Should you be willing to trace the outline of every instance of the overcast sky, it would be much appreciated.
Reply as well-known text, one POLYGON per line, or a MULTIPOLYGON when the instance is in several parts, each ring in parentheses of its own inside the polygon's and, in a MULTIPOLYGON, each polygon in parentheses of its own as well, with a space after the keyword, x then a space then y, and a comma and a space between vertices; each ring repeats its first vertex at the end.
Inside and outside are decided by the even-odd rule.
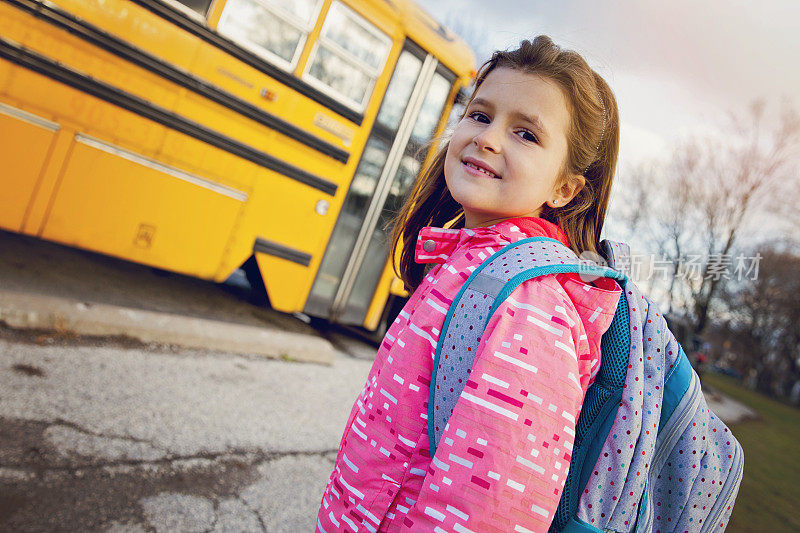
POLYGON ((740 110, 755 98, 762 97, 775 104, 787 97, 798 107, 800 91, 800 0, 658 0, 627 0, 598 2, 590 0, 416 0, 435 18, 462 33, 470 44, 486 43, 482 50, 475 50, 481 62, 491 50, 515 46, 521 39, 548 33, 559 45, 579 51, 609 83, 617 96, 622 121, 621 164, 625 166, 652 157, 665 157, 676 138, 702 131, 710 125, 721 123, 726 112, 740 110))

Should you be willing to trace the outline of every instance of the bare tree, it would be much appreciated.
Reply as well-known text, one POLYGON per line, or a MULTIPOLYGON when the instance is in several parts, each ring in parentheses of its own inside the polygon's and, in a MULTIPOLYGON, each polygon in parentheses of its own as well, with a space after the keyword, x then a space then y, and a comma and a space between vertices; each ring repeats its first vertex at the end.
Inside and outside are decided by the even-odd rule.
POLYGON ((793 242, 800 243, 800 169, 794 174, 794 180, 787 185, 784 196, 787 200, 779 204, 776 214, 783 222, 786 234, 793 242))
POLYGON ((751 105, 746 116, 731 115, 732 132, 736 137, 727 143, 710 142, 706 149, 703 175, 709 179, 697 187, 698 201, 705 224, 702 229, 707 254, 701 278, 692 286, 695 320, 695 333, 700 333, 704 329, 714 294, 724 277, 716 275, 732 251, 741 231, 745 229, 754 214, 761 210, 762 202, 784 192, 781 185, 791 181, 791 172, 796 162, 798 142, 800 138, 800 120, 796 111, 787 105, 781 111, 776 125, 771 128, 765 117, 765 103, 758 100, 751 105))
POLYGON ((763 257, 758 278, 751 283, 739 284, 731 290, 722 291, 721 298, 725 300, 732 318, 734 333, 738 333, 743 350, 737 356, 736 365, 740 371, 752 368, 757 370, 756 386, 760 390, 771 395, 784 396, 800 378, 800 275, 800 255, 787 249, 785 243, 775 242, 760 251, 763 257))
POLYGON ((660 167, 656 162, 648 161, 634 166, 621 173, 614 186, 609 211, 609 219, 615 230, 621 233, 623 238, 627 241, 634 241, 643 237, 650 238, 651 229, 648 214, 653 202, 653 192, 659 180, 660 167))
POLYGON ((673 264, 673 273, 667 290, 670 310, 674 308, 676 294, 692 318, 694 334, 699 335, 706 326, 715 295, 728 278, 722 274, 730 267, 731 256, 742 233, 753 227, 756 214, 766 215, 766 206, 774 207, 789 200, 787 196, 787 184, 793 183, 797 160, 797 149, 800 144, 800 121, 794 108, 785 104, 774 123, 767 118, 765 103, 756 100, 744 115, 730 115, 726 135, 717 138, 691 139, 679 144, 664 172, 664 186, 655 190, 657 196, 652 202, 655 233, 651 244, 673 264))
POLYGON ((613 239, 621 239, 630 245, 633 255, 630 275, 638 282, 649 281, 648 293, 652 295, 656 279, 652 276, 648 265, 643 263, 640 259, 647 256, 637 252, 656 249, 659 255, 664 255, 664 233, 662 229, 656 229, 652 213, 658 202, 655 192, 660 190, 660 185, 663 181, 664 168, 658 162, 647 161, 628 168, 620 174, 613 188, 613 192, 609 208, 607 223, 604 227, 604 235, 611 235, 613 239))
MULTIPOLYGON (((668 304, 668 313, 672 315, 675 311, 676 292, 682 288, 680 281, 686 255, 693 247, 694 230, 700 219, 698 207, 694 197, 696 186, 700 179, 702 156, 702 152, 694 142, 687 141, 675 151, 667 168, 668 179, 665 188, 666 197, 656 207, 657 218, 660 222, 659 231, 654 233, 654 238, 659 254, 671 264, 672 269, 667 290, 668 304)), ((682 314, 686 314, 687 309, 684 304, 682 314)))

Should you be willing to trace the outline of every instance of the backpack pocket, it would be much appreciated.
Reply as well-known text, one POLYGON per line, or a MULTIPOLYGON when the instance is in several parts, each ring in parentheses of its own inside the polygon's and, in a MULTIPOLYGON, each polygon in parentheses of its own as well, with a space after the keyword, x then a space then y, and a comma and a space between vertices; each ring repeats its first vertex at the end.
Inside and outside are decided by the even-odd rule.
MULTIPOLYGON (((649 518, 652 528, 673 531, 719 531, 726 523, 740 484, 743 464, 743 454, 738 443, 724 423, 709 410, 702 393, 696 374, 692 370, 689 388, 659 432, 652 470, 648 479, 653 513, 649 518)), ((665 390, 665 409, 667 403, 665 390)))

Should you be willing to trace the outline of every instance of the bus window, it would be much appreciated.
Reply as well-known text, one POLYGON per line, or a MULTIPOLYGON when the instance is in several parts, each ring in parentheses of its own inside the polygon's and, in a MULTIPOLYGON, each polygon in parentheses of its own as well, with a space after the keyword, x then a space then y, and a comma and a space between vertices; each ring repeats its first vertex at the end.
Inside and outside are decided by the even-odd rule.
POLYGON ((318 316, 329 316, 331 306, 357 243, 359 232, 364 222, 398 128, 423 65, 423 61, 409 50, 404 50, 399 58, 374 126, 352 181, 306 306, 306 312, 318 316))
POLYGON ((311 55, 305 76, 308 81, 359 111, 363 111, 371 94, 373 86, 388 56, 391 45, 391 39, 351 9, 337 1, 332 4, 325 21, 318 41, 311 55))
MULTIPOLYGON (((299 57, 308 34, 312 28, 321 4, 321 0, 228 0, 224 8, 218 27, 219 32, 272 62, 288 70, 294 67, 299 57)), ((188 0, 198 2, 203 0, 188 0)))
POLYGON ((440 120, 442 111, 447 98, 451 90, 452 82, 438 72, 434 77, 429 88, 411 135, 413 141, 419 146, 427 142, 433 134, 440 120))
POLYGON ((398 127, 422 65, 422 60, 410 53, 404 52, 399 59, 391 82, 385 94, 377 119, 378 123, 394 133, 398 127))
POLYGON ((376 287, 383 271, 384 260, 389 253, 391 235, 390 224, 401 208, 414 183, 425 153, 422 149, 431 138, 438 124, 453 83, 453 76, 436 72, 428 87, 408 143, 405 147, 400 164, 389 188, 389 193, 383 204, 378 222, 374 227, 357 273, 340 318, 343 323, 358 324, 363 322, 376 287))

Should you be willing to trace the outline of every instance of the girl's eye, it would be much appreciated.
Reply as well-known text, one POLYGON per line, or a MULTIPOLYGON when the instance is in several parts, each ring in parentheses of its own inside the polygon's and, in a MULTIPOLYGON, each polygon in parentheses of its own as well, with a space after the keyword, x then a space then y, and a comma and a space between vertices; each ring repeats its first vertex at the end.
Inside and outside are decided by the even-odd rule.
POLYGON ((518 135, 523 139, 530 142, 537 143, 538 143, 538 139, 535 134, 528 130, 522 129, 517 132, 518 135))
POLYGON ((482 123, 489 123, 489 119, 487 115, 481 112, 475 112, 469 113, 469 117, 472 119, 482 123))

